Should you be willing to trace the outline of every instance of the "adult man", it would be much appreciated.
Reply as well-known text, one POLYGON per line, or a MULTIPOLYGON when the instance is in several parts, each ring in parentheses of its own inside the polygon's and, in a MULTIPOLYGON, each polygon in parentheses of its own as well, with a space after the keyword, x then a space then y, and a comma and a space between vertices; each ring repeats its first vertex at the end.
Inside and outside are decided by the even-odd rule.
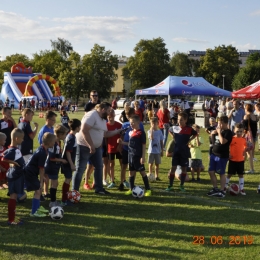
POLYGON ((245 113, 244 109, 243 109, 238 105, 240 105, 238 100, 234 100, 233 103, 233 109, 231 109, 228 115, 228 117, 230 120, 230 130, 233 131, 236 123, 241 123, 243 120, 245 113))
POLYGON ((78 146, 77 150, 76 167, 76 171, 72 178, 72 189, 79 190, 81 180, 86 167, 87 162, 90 160, 95 168, 94 174, 95 186, 95 193, 104 195, 109 193, 103 188, 102 177, 103 172, 102 153, 102 143, 104 137, 110 137, 120 133, 122 130, 107 131, 106 119, 108 114, 110 111, 110 104, 103 102, 98 107, 89 112, 85 114, 81 122, 81 129, 77 136, 77 142, 78 146))
POLYGON ((97 104, 101 103, 100 102, 98 99, 98 94, 96 90, 92 90, 90 93, 90 101, 87 103, 86 104, 84 107, 85 112, 88 112, 92 110, 96 105, 97 104))

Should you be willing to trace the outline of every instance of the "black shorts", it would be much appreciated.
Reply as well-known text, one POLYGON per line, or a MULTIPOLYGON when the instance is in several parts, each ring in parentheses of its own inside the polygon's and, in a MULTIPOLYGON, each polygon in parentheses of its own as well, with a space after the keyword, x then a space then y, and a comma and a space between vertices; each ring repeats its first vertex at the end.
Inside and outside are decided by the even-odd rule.
POLYGON ((122 151, 122 164, 126 165, 127 163, 128 165, 128 151, 124 149, 122 151))
POLYGON ((40 189, 40 182, 38 178, 38 176, 25 176, 25 183, 27 188, 26 188, 28 192, 32 191, 36 191, 40 189))
POLYGON ((23 193, 24 189, 24 177, 22 174, 20 177, 14 180, 9 178, 8 179, 8 190, 9 194, 14 194, 12 193, 19 194, 23 193))
POLYGON ((106 154, 108 155, 108 160, 111 160, 112 161, 116 159, 114 158, 118 159, 122 159, 122 157, 121 153, 117 152, 118 153, 110 153, 106 154))
POLYGON ((183 154, 178 153, 174 153, 174 154, 172 158, 172 166, 175 166, 180 165, 182 167, 188 167, 189 165, 189 161, 188 157, 181 155, 183 154))
POLYGON ((228 169, 228 174, 233 175, 237 174, 239 175, 243 175, 244 173, 244 161, 242 161, 238 162, 229 160, 228 169))
POLYGON ((141 172, 146 170, 145 169, 144 164, 141 164, 140 161, 141 157, 134 156, 130 156, 128 157, 129 163, 129 171, 137 171, 141 172))
POLYGON ((71 179, 72 177, 72 173, 73 173, 69 164, 67 165, 61 165, 61 173, 64 174, 65 178, 67 179, 71 179))

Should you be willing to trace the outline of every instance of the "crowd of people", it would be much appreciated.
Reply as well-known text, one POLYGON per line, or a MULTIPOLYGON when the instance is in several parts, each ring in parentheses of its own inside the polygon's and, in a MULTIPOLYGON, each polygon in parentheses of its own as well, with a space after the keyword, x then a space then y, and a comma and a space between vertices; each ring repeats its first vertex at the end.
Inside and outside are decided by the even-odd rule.
MULTIPOLYGON (((144 196, 152 196, 150 181, 161 181, 160 174, 161 156, 172 157, 172 166, 168 172, 169 184, 165 191, 172 191, 175 177, 180 181, 179 190, 185 193, 185 182, 190 180, 194 182, 200 182, 200 174, 203 168, 201 145, 205 142, 200 134, 201 129, 198 125, 189 123, 189 108, 183 99, 180 106, 174 104, 169 111, 166 105, 166 100, 145 103, 142 98, 126 103, 119 119, 121 123, 115 121, 115 112, 109 103, 99 101, 97 90, 92 90, 90 94, 90 101, 84 106, 85 114, 81 121, 69 118, 65 110, 61 111, 61 123, 55 126, 57 114, 53 110, 48 110, 45 115, 45 124, 38 133, 39 148, 33 153, 33 143, 38 131, 38 124, 34 122, 34 130, 31 125, 34 113, 31 108, 24 108, 17 126, 12 117, 12 109, 6 105, 2 110, 3 117, 0 121, 0 149, 1 153, 0 172, 0 189, 8 189, 9 198, 8 205, 8 225, 23 225, 23 220, 15 218, 16 203, 23 201, 26 197, 25 190, 34 192, 30 217, 45 217, 49 211, 40 205, 40 201, 50 199, 49 207, 58 206, 66 206, 72 203, 67 199, 67 194, 70 189, 79 191, 83 177, 84 181, 83 187, 88 190, 93 189, 96 194, 105 195, 110 193, 107 189, 115 188, 115 160, 119 160, 120 170, 120 183, 118 188, 121 192, 127 189, 125 195, 131 195, 136 182, 136 172, 140 172, 145 189, 144 196), (56 196, 60 171, 64 176, 61 199, 60 203, 56 196), (150 126, 145 134, 144 125, 149 120, 150 126), (89 182, 93 171, 94 175, 92 186, 89 182), (148 175, 144 166, 148 162, 148 175), (171 138, 166 148, 168 134, 171 138), (191 180, 186 173, 191 170, 191 180), (125 176, 129 168, 129 179, 125 176), (148 138, 148 150, 145 149, 148 138), (64 147, 60 145, 64 140, 64 147)), ((221 107, 216 117, 210 117, 210 126, 206 130, 209 135, 209 174, 213 188, 206 195, 223 198, 228 188, 230 178, 237 173, 239 177, 240 194, 246 195, 244 188, 244 173, 250 173, 254 173, 254 152, 257 140, 259 125, 260 103, 243 105, 237 100, 232 100, 230 105, 221 102, 221 107), (244 172, 244 161, 248 157, 251 169, 244 172), (220 175, 220 189, 217 184, 217 175, 220 175), (229 161, 228 176, 224 175, 229 161)))

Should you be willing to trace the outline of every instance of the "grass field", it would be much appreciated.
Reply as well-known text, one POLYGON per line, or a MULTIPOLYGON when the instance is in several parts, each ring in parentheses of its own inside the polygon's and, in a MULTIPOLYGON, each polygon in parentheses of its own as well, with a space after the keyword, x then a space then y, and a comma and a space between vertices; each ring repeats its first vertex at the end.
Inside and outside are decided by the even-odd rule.
MULTIPOLYGON (((139 200, 125 195, 114 188, 109 196, 96 195, 91 191, 80 190, 82 198, 79 204, 64 208, 65 214, 63 220, 55 221, 48 217, 40 219, 29 217, 32 193, 28 194, 28 200, 24 203, 17 205, 17 215, 25 220, 24 226, 7 226, 7 205, 8 199, 6 190, 0 190, 0 259, 102 259, 191 259, 259 259, 260 239, 260 196, 256 192, 256 188, 260 180, 259 167, 260 157, 257 151, 256 156, 259 160, 255 164, 256 174, 245 175, 245 186, 246 196, 233 196, 227 195, 224 199, 210 198, 205 195, 211 187, 207 171, 201 173, 201 183, 186 183, 187 193, 178 192, 179 180, 174 183, 175 191, 170 193, 163 192, 168 183, 167 174, 170 164, 170 158, 163 157, 160 173, 161 182, 151 183, 153 195, 139 200)), ((206 143, 202 146, 203 154, 203 162, 207 170, 208 164, 208 139, 203 128, 201 133, 206 143)), ((41 127, 44 123, 44 119, 40 119, 37 112, 33 121, 38 122, 41 127)), ((64 179, 61 174, 57 197, 61 199, 61 185, 64 179)), ((117 162, 116 171, 116 179, 119 180, 119 167, 117 162)), ((135 184, 144 185, 139 175, 135 184)), ((83 112, 80 112, 72 117, 82 118, 83 112)), ((50 202, 46 201, 41 204, 47 208, 50 202)), ((19 113, 15 112, 14 117, 17 122, 19 113)), ((238 182, 238 178, 234 177, 232 182, 238 182)), ((35 148, 38 142, 35 140, 35 148)), ((248 169, 248 162, 245 167, 248 169)))

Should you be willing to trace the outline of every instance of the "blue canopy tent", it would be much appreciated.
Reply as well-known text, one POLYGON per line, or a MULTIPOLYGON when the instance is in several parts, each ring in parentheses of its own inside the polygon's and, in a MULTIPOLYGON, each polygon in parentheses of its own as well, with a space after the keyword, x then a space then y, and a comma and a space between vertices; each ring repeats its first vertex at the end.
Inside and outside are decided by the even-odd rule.
POLYGON ((223 96, 230 97, 232 96, 231 92, 222 89, 214 86, 201 77, 188 77, 172 76, 168 76, 165 80, 154 86, 149 88, 137 90, 135 91, 135 95, 168 95, 168 104, 170 104, 170 95, 176 95, 180 96, 180 95, 184 96, 191 95, 216 96, 223 96))

